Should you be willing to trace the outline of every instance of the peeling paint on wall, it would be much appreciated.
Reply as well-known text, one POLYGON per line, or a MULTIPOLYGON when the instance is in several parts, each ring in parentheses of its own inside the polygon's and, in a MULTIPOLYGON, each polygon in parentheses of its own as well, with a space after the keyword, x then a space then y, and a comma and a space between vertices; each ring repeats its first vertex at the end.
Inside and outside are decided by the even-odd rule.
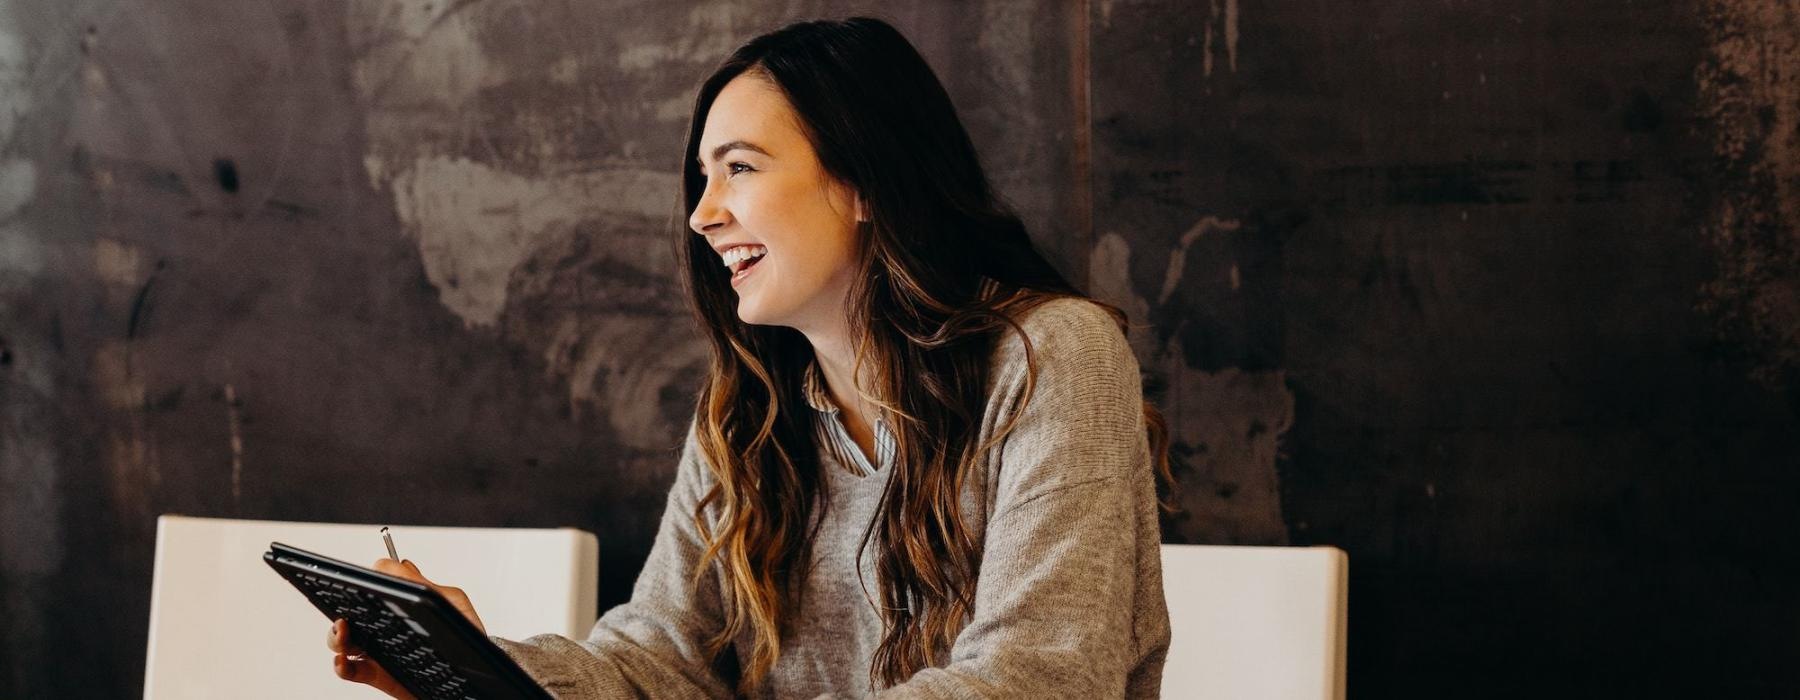
POLYGON ((621 443, 641 449, 662 450, 680 440, 692 418, 691 394, 709 355, 686 322, 670 322, 686 313, 672 263, 653 255, 670 250, 664 232, 647 220, 615 216, 583 223, 537 249, 515 272, 510 283, 503 330, 505 337, 520 339, 538 350, 549 372, 566 378, 570 411, 578 416, 591 409, 608 421, 621 443))
POLYGON ((670 202, 678 184, 673 174, 631 170, 587 172, 554 177, 533 178, 507 173, 467 159, 425 155, 392 176, 391 186, 397 210, 410 235, 417 240, 427 271, 444 304, 472 326, 492 326, 506 303, 506 284, 515 267, 538 248, 586 219, 618 214, 645 216, 659 209, 653 202, 670 202), (621 206, 640 206, 640 210, 620 212, 621 206))
POLYGON ((671 257, 675 168, 694 83, 740 40, 799 16, 889 15, 939 71, 994 181, 1058 269, 1131 314, 1130 340, 1175 439, 1181 513, 1165 521, 1169 541, 1341 545, 1352 557, 1351 696, 1414 698, 1475 686, 1505 695, 1757 695, 1796 685, 1778 672, 1793 635, 1766 620, 1792 614, 1795 555, 1767 542, 1796 528, 1794 397, 1733 375, 1790 376, 1795 217, 1795 9, 1745 0, 1587 2, 1249 4, 1234 0, 728 1, 357 0, 268 4, 210 0, 0 0, 0 621, 0 697, 132 697, 140 680, 155 514, 503 526, 580 526, 602 537, 601 603, 624 601, 656 527, 706 351, 690 331, 671 257), (1657 635, 1639 634, 1643 610, 1658 610, 1657 635))
POLYGON ((110 239, 100 239, 95 242, 93 254, 93 262, 96 276, 101 282, 127 288, 134 287, 141 282, 141 255, 136 247, 110 239))
POLYGON ((390 193, 406 235, 415 242, 441 302, 472 329, 490 329, 541 358, 548 372, 566 381, 569 411, 576 419, 591 410, 606 418, 626 446, 661 450, 678 441, 692 408, 686 395, 695 385, 707 351, 686 324, 669 322, 684 317, 668 238, 680 184, 671 159, 668 171, 644 168, 634 157, 644 131, 659 128, 676 135, 687 117, 689 94, 637 102, 621 83, 593 83, 595 75, 664 76, 672 66, 698 65, 718 60, 740 40, 730 4, 704 5, 681 10, 688 31, 675 38, 621 36, 612 48, 588 46, 543 55, 487 37, 496 25, 517 27, 520 21, 555 22, 554 18, 519 19, 520 3, 369 2, 359 2, 348 20, 353 45, 368 47, 356 57, 357 88, 369 105, 369 141, 363 165, 375 190, 390 193), (607 153, 594 129, 615 117, 633 124, 607 153))
POLYGON ((122 340, 111 340, 100 346, 92 361, 94 380, 107 405, 113 409, 129 410, 142 406, 145 396, 145 387, 139 378, 133 376, 130 343, 122 340))
POLYGON ((4 287, 12 274, 35 275, 44 267, 44 252, 33 236, 26 235, 19 227, 18 216, 37 194, 37 173, 35 164, 28 159, 17 156, 13 147, 22 115, 29 114, 33 107, 31 92, 31 65, 23 37, 12 31, 16 24, 10 16, 14 10, 6 4, 0 4, 0 287, 4 287))
POLYGON ((1129 337, 1134 350, 1140 358, 1150 357, 1154 348, 1149 346, 1151 335, 1146 324, 1150 311, 1148 302, 1133 290, 1129 272, 1132 252, 1129 242, 1117 232, 1108 232, 1099 236, 1089 260, 1089 293, 1096 298, 1116 306, 1126 313, 1130 322, 1129 337))
MULTIPOLYGON (((44 271, 47 253, 36 235, 26 229, 22 217, 38 194, 37 164, 21 153, 20 133, 25 119, 33 110, 33 62, 12 2, 0 1, 0 374, 0 453, 0 493, 7 494, 0 510, 0 530, 11 534, 0 550, 0 572, 25 576, 49 575, 62 565, 61 532, 43 525, 53 521, 59 479, 52 437, 45 429, 55 411, 50 347, 7 322, 18 317, 7 296, 26 287, 44 271)), ((0 611, 23 615, 11 600, 0 600, 0 611)))
POLYGON ((1189 249, 1200 238, 1215 230, 1227 232, 1239 230, 1242 223, 1236 220, 1226 220, 1213 216, 1205 216, 1183 233, 1175 250, 1170 254, 1168 265, 1158 297, 1158 304, 1166 304, 1177 289, 1184 272, 1189 249))
POLYGON ((230 484, 231 501, 235 509, 241 503, 244 443, 242 435, 242 421, 239 408, 241 404, 233 384, 227 383, 223 387, 224 399, 227 410, 227 425, 229 436, 228 446, 231 457, 230 484))
MULTIPOLYGON (((1211 371, 1190 368, 1179 329, 1154 329, 1143 321, 1152 316, 1152 304, 1135 292, 1130 274, 1132 249, 1123 237, 1111 231, 1101 236, 1090 259, 1090 291, 1098 298, 1118 306, 1131 317, 1130 340, 1148 376, 1146 384, 1164 414, 1171 434, 1171 458, 1181 512, 1165 525, 1167 539, 1214 544, 1286 544, 1289 535, 1282 517, 1278 466, 1282 437, 1294 423, 1294 397, 1281 370, 1246 371, 1233 366, 1211 371)), ((1157 307, 1167 302, 1172 290, 1182 284, 1183 264, 1189 246, 1211 230, 1237 231, 1239 222, 1204 215, 1180 237, 1169 258, 1157 307)))
MULTIPOLYGON (((661 69, 671 64, 707 65, 719 61, 735 50, 743 39, 740 25, 751 19, 741 2, 714 1, 696 3, 685 12, 684 31, 672 38, 639 36, 628 37, 618 52, 616 62, 617 68, 630 72, 661 69)), ((691 95, 684 95, 684 105, 680 117, 685 120, 687 113, 686 107, 691 105, 691 95)))
POLYGON ((1222 8, 1219 0, 1209 0, 1209 10, 1210 20, 1205 24, 1203 50, 1203 76, 1210 77, 1214 74, 1215 34, 1222 34, 1228 69, 1233 73, 1237 72, 1239 32, 1239 13, 1238 0, 1225 0, 1222 8))
POLYGON ((405 104, 418 108, 455 108, 464 104, 483 87, 504 81, 504 76, 496 74, 484 53, 474 48, 476 28, 465 12, 477 3, 453 0, 356 0, 349 3, 348 26, 356 58, 353 75, 357 90, 372 102, 387 105, 405 104))
POLYGON ((1718 277, 1705 287, 1703 307, 1719 319, 1724 333, 1745 343, 1754 361, 1753 375, 1769 384, 1800 376, 1800 273, 1800 185, 1800 48, 1800 9, 1790 4, 1748 0, 1712 0, 1705 5, 1711 44, 1708 59, 1696 71, 1700 100, 1724 181, 1704 231, 1718 255, 1718 277))

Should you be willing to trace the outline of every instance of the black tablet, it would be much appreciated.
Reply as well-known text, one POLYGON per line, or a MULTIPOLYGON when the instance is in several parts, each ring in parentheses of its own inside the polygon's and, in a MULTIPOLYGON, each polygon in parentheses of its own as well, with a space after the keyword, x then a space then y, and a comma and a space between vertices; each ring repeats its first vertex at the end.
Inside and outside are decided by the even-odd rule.
POLYGON ((421 700, 480 698, 520 698, 547 699, 551 697, 466 617, 428 586, 274 542, 262 558, 329 619, 347 619, 350 639, 421 700))

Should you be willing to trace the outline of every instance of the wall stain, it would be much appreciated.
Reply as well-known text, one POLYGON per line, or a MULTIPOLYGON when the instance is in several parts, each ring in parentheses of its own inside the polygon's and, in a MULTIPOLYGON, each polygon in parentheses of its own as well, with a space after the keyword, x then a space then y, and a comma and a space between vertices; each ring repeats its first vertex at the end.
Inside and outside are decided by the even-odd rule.
POLYGON ((1237 73, 1239 34, 1239 9, 1238 0, 1225 0, 1222 8, 1219 0, 1209 0, 1209 21, 1205 24, 1203 46, 1203 75, 1210 78, 1214 74, 1215 34, 1222 34, 1228 69, 1232 73, 1237 73))
POLYGON ((646 132, 673 147, 687 116, 688 99, 682 90, 669 98, 668 75, 695 72, 729 52, 741 38, 734 25, 745 20, 729 3, 667 8, 675 24, 690 30, 652 37, 627 34, 602 45, 584 41, 579 27, 597 17, 531 11, 519 2, 493 1, 479 6, 360 2, 349 16, 359 91, 368 104, 369 142, 363 165, 375 190, 390 193, 407 236, 416 243, 438 299, 471 329, 493 329, 504 341, 541 357, 546 372, 566 382, 569 419, 579 421, 590 413, 605 419, 620 442, 632 448, 664 450, 686 429, 706 350, 685 323, 669 323, 684 316, 668 239, 678 185, 675 168, 645 168, 646 132), (583 82, 585 75, 609 75, 604 83, 583 82), (523 33, 543 38, 527 45, 516 40, 523 33))
POLYGON ((1769 385, 1800 385, 1800 273, 1800 184, 1800 81, 1800 9, 1790 4, 1747 0, 1712 0, 1706 3, 1704 20, 1710 36, 1709 54, 1696 70, 1699 97, 1722 182, 1702 231, 1718 257, 1717 276, 1702 288, 1700 308, 1715 317, 1722 338, 1742 342, 1752 364, 1751 376, 1769 385))
MULTIPOLYGON (((1286 544, 1290 539, 1282 515, 1278 465, 1282 437, 1294 423, 1294 396, 1287 386, 1285 372, 1278 369, 1246 370, 1232 365, 1211 370, 1194 368, 1180 328, 1153 327, 1144 321, 1163 315, 1172 290, 1184 285, 1185 258, 1190 247, 1209 232, 1239 230, 1238 221, 1203 215, 1178 238, 1162 279, 1163 290, 1155 306, 1136 292, 1130 275, 1132 248, 1123 236, 1110 232, 1101 236, 1090 258, 1090 292, 1097 298, 1122 308, 1133 322, 1127 334, 1145 373, 1145 391, 1164 413, 1170 431, 1172 468, 1177 480, 1176 498, 1181 511, 1164 519, 1166 541, 1218 544, 1286 544)), ((1187 280, 1186 285, 1217 285, 1220 280, 1187 280)))
POLYGON ((1338 544, 1352 555, 1351 696, 1412 698, 1470 686, 1508 695, 1577 694, 1756 694, 1794 685, 1784 676, 1705 669, 1780 669, 1785 633, 1759 621, 1791 614, 1792 557, 1766 541, 1794 528, 1792 402, 1733 377, 1740 350, 1778 377, 1794 319, 1778 312, 1793 262, 1793 10, 1738 1, 1633 2, 1630 12, 1582 3, 1257 4, 1240 17, 1236 0, 1055 2, 627 2, 608 4, 422 0, 268 3, 0 0, 0 456, 0 660, 0 697, 132 697, 140 680, 155 513, 169 511, 259 518, 582 527, 602 537, 601 604, 623 601, 655 530, 706 353, 691 334, 671 257, 675 168, 694 83, 737 42, 795 17, 872 12, 890 16, 940 72, 996 184, 1058 267, 1130 313, 1147 389, 1171 421, 1183 513, 1168 521, 1169 541, 1338 544), (100 637, 52 613, 110 599, 100 637), (227 193, 213 161, 230 157, 239 191, 227 193), (1657 610, 1660 635, 1634 634, 1644 610, 1657 610), (158 260, 180 268, 142 291, 158 260), (134 294, 146 298, 135 335, 128 329, 134 294), (241 454, 230 453, 234 402, 241 454))
POLYGON ((507 282, 515 267, 541 246, 553 241, 586 219, 609 216, 641 216, 665 211, 677 184, 674 174, 635 170, 579 172, 556 177, 532 178, 503 171, 468 159, 423 155, 395 174, 388 184, 407 234, 417 242, 429 278, 437 288, 441 301, 472 327, 495 325, 506 302, 507 282))
POLYGON ((590 410, 610 423, 619 442, 642 450, 664 449, 679 442, 692 418, 692 399, 710 352, 688 323, 670 322, 687 314, 671 257, 643 253, 669 250, 667 230, 650 219, 613 216, 586 222, 568 229, 516 267, 509 282, 502 331, 505 339, 536 350, 549 372, 567 381, 570 414, 577 421, 590 410))

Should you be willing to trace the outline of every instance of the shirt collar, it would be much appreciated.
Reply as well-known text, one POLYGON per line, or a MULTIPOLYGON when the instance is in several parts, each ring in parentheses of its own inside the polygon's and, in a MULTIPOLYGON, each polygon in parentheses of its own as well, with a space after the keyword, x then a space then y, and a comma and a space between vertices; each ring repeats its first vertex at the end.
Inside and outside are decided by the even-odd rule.
POLYGON ((803 379, 803 395, 808 404, 817 411, 828 414, 835 414, 839 411, 827 392, 816 358, 808 362, 803 379))

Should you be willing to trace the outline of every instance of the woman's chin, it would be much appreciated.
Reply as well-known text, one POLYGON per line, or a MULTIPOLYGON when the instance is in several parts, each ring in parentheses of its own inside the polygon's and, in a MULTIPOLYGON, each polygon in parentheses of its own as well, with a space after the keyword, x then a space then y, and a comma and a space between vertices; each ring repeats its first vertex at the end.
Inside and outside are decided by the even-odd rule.
POLYGON ((739 318, 743 323, 751 325, 772 325, 773 321, 769 314, 753 299, 746 299, 740 295, 737 308, 739 318))

